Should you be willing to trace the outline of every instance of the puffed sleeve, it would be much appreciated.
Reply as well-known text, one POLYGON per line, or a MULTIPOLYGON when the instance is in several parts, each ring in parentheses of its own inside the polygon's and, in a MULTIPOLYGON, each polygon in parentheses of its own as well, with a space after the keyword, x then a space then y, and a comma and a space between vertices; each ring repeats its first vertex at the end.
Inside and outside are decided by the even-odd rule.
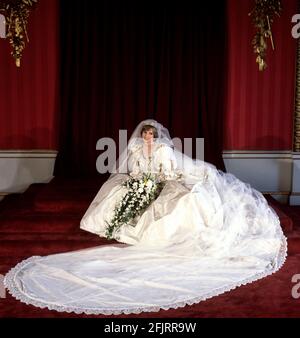
POLYGON ((158 149, 158 157, 159 171, 163 173, 167 180, 168 179, 173 179, 174 177, 175 171, 177 167, 176 156, 175 158, 174 152, 172 148, 166 145, 160 145, 158 149))

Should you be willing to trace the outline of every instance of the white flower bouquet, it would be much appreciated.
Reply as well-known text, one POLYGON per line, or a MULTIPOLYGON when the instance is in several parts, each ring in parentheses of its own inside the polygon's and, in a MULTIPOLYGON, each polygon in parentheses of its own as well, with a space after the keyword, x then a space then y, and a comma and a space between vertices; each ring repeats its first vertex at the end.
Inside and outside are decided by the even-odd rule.
POLYGON ((144 173, 139 176, 130 176, 122 185, 126 187, 128 190, 121 200, 116 206, 114 210, 114 215, 110 222, 106 221, 107 225, 106 232, 106 237, 110 239, 115 238, 118 231, 122 225, 127 224, 131 221, 136 217, 142 214, 147 208, 159 195, 164 186, 165 182, 162 180, 161 176, 149 173, 144 173))

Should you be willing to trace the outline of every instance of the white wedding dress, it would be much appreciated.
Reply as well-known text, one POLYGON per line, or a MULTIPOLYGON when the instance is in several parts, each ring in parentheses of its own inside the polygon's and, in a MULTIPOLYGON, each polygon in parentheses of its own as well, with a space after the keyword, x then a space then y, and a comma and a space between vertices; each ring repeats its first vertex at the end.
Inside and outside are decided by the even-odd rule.
MULTIPOLYGON (((154 143, 151 158, 145 151, 145 147, 141 139, 134 137, 135 142, 129 142, 129 146, 127 167, 133 176, 143 172, 148 172, 151 164, 151 173, 164 172, 167 182, 158 198, 135 221, 121 227, 117 238, 122 244, 102 246, 94 248, 43 257, 35 256, 20 263, 5 276, 5 286, 14 297, 28 304, 60 311, 91 314, 114 314, 147 312, 180 307, 207 299, 274 273, 283 265, 287 252, 287 243, 277 215, 260 193, 231 174, 224 173, 208 163, 190 162, 187 166, 183 166, 179 158, 165 138, 158 138, 154 143)), ((80 225, 82 229, 105 237, 107 222, 112 218, 115 205, 123 198, 127 188, 120 184, 129 177, 127 173, 119 173, 112 176, 101 188, 83 217, 80 225)), ((157 121, 146 121, 159 128, 157 121)))

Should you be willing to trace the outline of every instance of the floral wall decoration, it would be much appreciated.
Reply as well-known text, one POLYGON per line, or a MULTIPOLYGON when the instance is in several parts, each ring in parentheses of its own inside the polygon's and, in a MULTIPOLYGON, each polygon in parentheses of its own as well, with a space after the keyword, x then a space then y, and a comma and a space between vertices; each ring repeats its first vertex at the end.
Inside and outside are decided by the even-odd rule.
POLYGON ((267 39, 270 39, 272 48, 274 51, 275 47, 271 27, 275 17, 278 16, 279 18, 282 10, 281 4, 281 0, 255 0, 255 5, 253 9, 249 14, 252 18, 252 20, 257 30, 254 39, 252 40, 252 44, 254 48, 254 53, 257 54, 256 63, 258 63, 259 69, 261 71, 265 70, 267 66, 266 61, 267 39))
POLYGON ((0 0, 0 14, 4 15, 6 22, 6 36, 9 40, 12 47, 12 51, 11 53, 15 60, 17 67, 20 67, 22 54, 25 47, 25 37, 28 44, 29 40, 27 29, 28 19, 31 11, 36 5, 38 0, 0 0))

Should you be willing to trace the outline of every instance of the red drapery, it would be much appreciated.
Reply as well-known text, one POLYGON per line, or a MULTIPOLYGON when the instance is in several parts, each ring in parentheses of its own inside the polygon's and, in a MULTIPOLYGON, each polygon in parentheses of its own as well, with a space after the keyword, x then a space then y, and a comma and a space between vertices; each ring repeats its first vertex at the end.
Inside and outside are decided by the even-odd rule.
POLYGON ((251 18, 247 15, 253 8, 255 4, 253 0, 228 0, 228 68, 227 103, 226 112, 224 120, 224 149, 229 150, 291 150, 293 141, 294 100, 295 90, 295 73, 297 40, 293 38, 291 31, 294 24, 291 21, 293 15, 297 13, 297 0, 288 0, 282 1, 283 10, 280 17, 275 17, 272 30, 276 50, 272 49, 270 40, 268 38, 267 60, 268 68, 263 72, 259 72, 251 42, 256 32, 251 18))
POLYGON ((7 39, 0 39, 0 149, 57 149, 57 127, 56 123, 58 98, 59 55, 58 34, 58 0, 41 0, 30 15, 28 25, 29 44, 25 38, 26 44, 21 61, 21 67, 17 69, 14 59, 11 55, 11 47, 7 39))
POLYGON ((85 5, 71 1, 42 0, 31 14, 28 27, 30 41, 24 52, 21 69, 16 69, 8 41, 0 38, 1 79, 0 84, 0 149, 57 149, 57 137, 61 134, 60 150, 64 153, 62 157, 67 158, 69 150, 74 151, 73 142, 81 142, 85 153, 84 162, 88 158, 90 170, 95 170, 95 162, 98 154, 95 150, 95 140, 105 135, 110 137, 120 125, 131 132, 134 125, 143 118, 153 115, 167 125, 176 137, 206 137, 206 160, 215 162, 222 149, 208 148, 220 144, 218 135, 224 134, 224 150, 241 149, 279 150, 290 149, 292 145, 296 40, 291 36, 291 16, 296 13, 296 0, 284 1, 282 16, 275 20, 273 28, 276 50, 268 49, 268 69, 262 73, 258 71, 251 44, 251 40, 255 32, 248 13, 253 6, 252 0, 229 0, 227 12, 228 22, 228 66, 223 54, 225 31, 220 32, 225 20, 220 7, 213 18, 207 16, 209 9, 195 9, 191 1, 184 2, 181 8, 171 5, 154 5, 145 12, 132 7, 133 1, 126 0, 127 10, 117 2, 109 1, 116 9, 109 9, 106 3, 102 1, 102 11, 96 11, 92 0, 85 5), (227 105, 220 99, 206 103, 206 98, 213 97, 213 90, 222 92, 223 64, 229 76, 226 88, 227 105), (89 141, 84 136, 84 131, 78 132, 78 119, 87 118, 86 125, 89 141), (221 112, 223 103, 226 107, 224 118, 217 114, 206 114, 210 120, 205 119, 204 112, 221 112), (59 72, 63 84, 61 95, 57 96, 59 72), (209 33, 208 19, 218 25, 209 33), (61 31, 59 35, 58 13, 61 9, 61 31), (83 108, 71 102, 73 96, 83 108), (60 129, 56 123, 58 118, 63 122, 60 129), (62 36, 61 51, 57 42, 62 36), (72 12, 72 7, 77 8, 77 13, 72 12), (79 109, 84 112, 81 118, 79 109), (210 43, 210 49, 204 49, 210 43), (75 93, 81 93, 77 99, 75 93), (212 105, 220 105, 219 109, 212 105))
POLYGON ((186 1, 179 4, 165 1, 138 2, 130 1, 102 1, 100 9, 96 9, 96 1, 65 0, 60 2, 61 18, 61 67, 60 152, 56 167, 56 175, 63 174, 96 174, 96 159, 99 154, 96 150, 96 143, 99 138, 111 137, 118 141, 118 129, 127 129, 129 135, 140 121, 146 118, 154 118, 165 125, 171 132, 171 137, 205 137, 205 160, 213 163, 223 170, 222 147, 224 74, 226 70, 226 21, 226 8, 225 1, 218 1, 218 6, 186 1))

